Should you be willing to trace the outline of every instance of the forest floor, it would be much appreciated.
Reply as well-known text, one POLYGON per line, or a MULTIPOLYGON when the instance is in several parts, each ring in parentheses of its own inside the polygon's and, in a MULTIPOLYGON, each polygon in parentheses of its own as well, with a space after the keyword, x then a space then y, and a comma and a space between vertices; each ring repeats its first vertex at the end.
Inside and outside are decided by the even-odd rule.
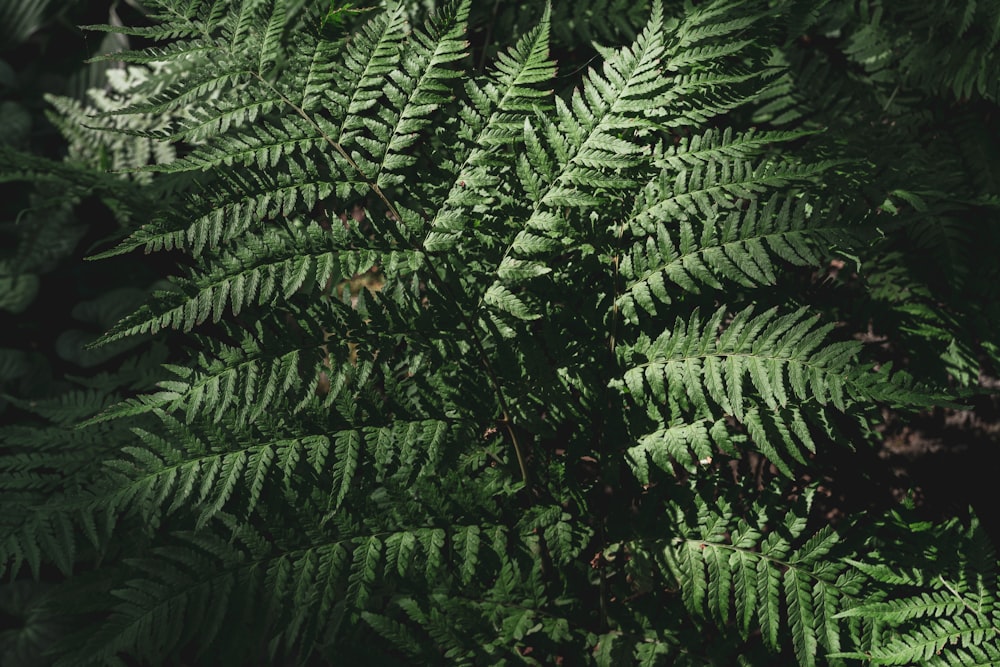
MULTIPOLYGON (((893 492, 900 495, 912 488, 914 500, 930 518, 937 519, 963 515, 971 505, 995 545, 1000 546, 1000 457, 1000 395, 974 397, 968 410, 940 409, 915 416, 905 425, 895 425, 890 417, 886 430, 886 436, 878 456, 897 485, 893 492)), ((980 378, 984 388, 1000 392, 1000 381, 995 378, 980 378)))
MULTIPOLYGON (((970 409, 962 410, 939 408, 902 419, 889 411, 884 412, 883 442, 876 448, 858 446, 853 452, 842 447, 823 458, 825 474, 819 481, 817 504, 830 523, 837 524, 842 517, 867 512, 883 514, 909 495, 923 519, 939 522, 955 517, 967 517, 972 509, 1000 553, 1000 380, 982 379, 982 386, 997 393, 979 396, 966 401, 970 409)), ((800 481, 807 483, 816 481, 807 475, 800 481)))

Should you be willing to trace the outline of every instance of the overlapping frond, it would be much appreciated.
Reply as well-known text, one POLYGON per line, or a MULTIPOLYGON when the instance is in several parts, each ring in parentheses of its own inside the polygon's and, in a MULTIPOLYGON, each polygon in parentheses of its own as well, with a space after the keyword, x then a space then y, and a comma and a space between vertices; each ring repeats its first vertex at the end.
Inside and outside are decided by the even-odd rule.
POLYGON ((667 85, 661 75, 660 62, 664 54, 661 5, 656 3, 649 23, 632 46, 619 50, 606 59, 601 72, 592 69, 567 104, 557 97, 554 121, 540 116, 525 119, 523 127, 524 153, 517 158, 517 173, 520 188, 527 194, 529 204, 523 221, 518 222, 494 271, 496 281, 485 291, 482 302, 491 308, 519 319, 533 319, 539 315, 510 289, 544 272, 538 262, 562 247, 560 240, 571 228, 568 211, 587 212, 603 202, 602 197, 612 198, 635 184, 630 172, 649 160, 638 134, 651 128, 662 111, 657 95, 667 85))
MULTIPOLYGON (((700 207, 708 212, 688 216, 682 209, 666 210, 669 202, 680 205, 676 199, 666 199, 647 209, 639 216, 649 221, 642 225, 650 232, 621 258, 621 276, 627 282, 616 303, 624 318, 635 321, 640 310, 655 316, 658 303, 667 304, 689 292, 698 293, 704 288, 719 290, 732 283, 749 287, 775 284, 780 262, 798 266, 817 266, 826 252, 835 247, 849 247, 854 238, 851 229, 840 220, 816 212, 806 198, 774 195, 763 201, 755 197, 744 208, 731 209, 731 199, 720 206, 706 195, 700 207), (675 222, 678 211, 684 216, 675 222)), ((751 187, 767 187, 766 179, 753 179, 751 187)), ((718 185, 716 192, 726 191, 726 185, 718 185)))
POLYGON ((184 508, 197 514, 196 526, 200 528, 223 510, 249 517, 265 496, 293 486, 296 477, 305 474, 321 475, 330 470, 334 509, 343 502, 361 460, 363 439, 359 430, 347 429, 339 432, 285 437, 267 430, 256 432, 257 437, 249 441, 250 431, 243 431, 250 443, 241 447, 227 446, 218 429, 196 429, 186 426, 162 410, 151 410, 158 416, 164 435, 135 428, 137 444, 121 448, 122 457, 108 462, 107 492, 96 510, 118 516, 138 515, 148 525, 158 525, 165 516, 184 508))
POLYGON ((256 420, 278 401, 291 400, 299 409, 314 396, 318 384, 324 379, 322 367, 323 352, 317 344, 292 345, 282 350, 270 349, 264 355, 259 341, 247 335, 241 348, 222 348, 212 360, 203 358, 203 369, 197 370, 179 366, 170 367, 178 376, 160 382, 161 391, 129 400, 99 414, 91 423, 143 414, 157 408, 184 412, 189 422, 199 415, 211 415, 217 422, 226 414, 240 426, 256 420))
POLYGON ((729 415, 745 427, 750 438, 786 475, 792 475, 786 456, 804 463, 802 448, 815 453, 814 429, 830 429, 821 412, 828 408, 847 413, 851 406, 873 400, 911 404, 935 400, 934 392, 915 386, 905 374, 892 374, 889 367, 877 373, 855 362, 862 345, 856 341, 828 342, 833 325, 819 325, 805 308, 779 316, 775 308, 755 316, 752 306, 729 317, 722 307, 703 323, 697 313, 688 321, 679 320, 655 339, 641 335, 635 344, 618 347, 626 370, 617 385, 658 420, 664 420, 657 430, 642 437, 639 444, 629 450, 631 462, 641 479, 647 477, 645 455, 668 471, 672 460, 690 468, 691 462, 711 457, 714 446, 733 451, 722 419, 729 415))
MULTIPOLYGON (((363 108, 352 103, 343 108, 328 105, 325 97, 336 89, 326 85, 334 79, 366 100, 365 89, 377 94, 365 104, 369 107, 381 97, 387 62, 394 62, 405 34, 399 12, 378 18, 358 38, 349 53, 372 54, 370 62, 350 61, 345 69, 335 66, 343 46, 303 34, 287 58, 288 81, 303 81, 297 91, 280 80, 271 82, 260 64, 286 58, 261 50, 256 62, 243 43, 257 10, 248 2, 232 15, 233 24, 224 29, 225 37, 200 45, 208 59, 195 75, 177 77, 172 86, 153 95, 151 104, 122 110, 118 113, 164 113, 177 108, 189 109, 192 101, 214 98, 217 103, 189 111, 163 139, 197 141, 196 149, 160 172, 172 174, 204 172, 222 165, 257 165, 262 173, 254 177, 214 174, 222 177, 209 185, 216 198, 199 197, 194 205, 202 209, 192 217, 188 211, 165 211, 124 243, 119 252, 145 245, 149 249, 180 247, 200 253, 206 246, 211 249, 280 215, 288 216, 296 206, 309 208, 335 191, 342 197, 366 180, 332 144, 338 140, 349 141, 333 125, 357 120, 363 108), (288 110, 277 125, 254 123, 261 117, 273 118, 278 110, 288 110), (318 111, 317 104, 321 104, 325 115, 306 115, 318 111), (340 181, 346 185, 335 189, 331 181, 340 181)), ((277 2, 271 15, 271 37, 264 38, 272 51, 280 33, 282 2, 277 2)), ((156 58, 183 72, 185 53, 159 53, 156 58)))
POLYGON ((83 551, 102 548, 112 531, 115 522, 110 514, 95 513, 88 509, 105 458, 114 456, 128 425, 105 425, 90 429, 75 428, 79 423, 120 400, 118 388, 131 386, 140 391, 151 389, 150 375, 156 377, 158 366, 164 361, 163 348, 154 348, 146 354, 134 357, 114 373, 93 379, 88 387, 78 387, 44 400, 13 400, 15 406, 36 418, 34 423, 8 424, 0 428, 0 446, 4 450, 0 462, 0 484, 3 510, 0 514, 0 571, 16 576, 25 564, 36 578, 40 575, 44 563, 52 563, 67 576, 78 568, 77 559, 83 551))
POLYGON ((765 511, 758 507, 748 520, 734 518, 731 505, 723 501, 700 507, 696 525, 688 522, 681 535, 670 544, 664 546, 660 557, 664 568, 678 583, 686 606, 693 614, 712 617, 720 624, 735 623, 744 638, 752 631, 759 631, 767 644, 776 649, 789 638, 799 665, 826 664, 824 654, 837 654, 848 635, 846 626, 838 614, 844 609, 852 606, 860 592, 861 575, 846 563, 829 558, 841 538, 829 525, 815 532, 807 530, 808 500, 769 524, 765 511))
POLYGON ((458 138, 463 140, 455 157, 454 176, 446 199, 439 208, 430 224, 430 230, 422 245, 429 250, 445 249, 454 245, 467 227, 469 214, 475 208, 496 203, 500 180, 490 167, 500 160, 511 143, 519 143, 525 120, 539 109, 548 107, 550 93, 537 87, 550 83, 555 74, 555 63, 548 58, 549 15, 546 11, 537 26, 522 37, 515 46, 498 56, 494 71, 482 82, 472 79, 465 84, 469 101, 459 113, 462 125, 458 138))
POLYGON ((754 65, 765 57, 752 37, 752 33, 769 29, 763 20, 766 14, 763 8, 748 12, 745 3, 721 2, 694 8, 684 14, 683 22, 678 25, 675 19, 669 22, 672 29, 665 45, 667 56, 664 65, 670 75, 670 85, 659 100, 670 113, 660 122, 669 127, 697 126, 753 99, 771 77, 768 72, 754 65))
POLYGON ((288 227, 258 236, 245 236, 243 244, 219 255, 215 269, 210 272, 175 281, 172 291, 164 291, 154 305, 144 306, 121 322, 104 337, 108 342, 127 336, 169 328, 189 330, 206 321, 218 322, 226 310, 237 316, 245 307, 274 303, 280 299, 288 299, 301 290, 311 293, 321 293, 334 281, 338 282, 369 270, 381 255, 375 251, 344 249, 333 236, 316 227, 307 227, 301 230, 288 227))
POLYGON ((358 132, 351 143, 356 145, 351 155, 368 181, 379 187, 398 185, 406 179, 398 172, 416 163, 411 149, 431 123, 429 116, 450 98, 452 86, 449 82, 460 77, 460 73, 448 65, 466 57, 465 27, 471 0, 462 0, 434 18, 425 32, 418 30, 411 34, 397 62, 404 64, 402 69, 397 68, 382 82, 384 101, 379 112, 367 117, 366 128, 371 134, 358 132))
MULTIPOLYGON (((997 575, 998 563, 994 549, 981 525, 974 518, 968 527, 956 526, 954 521, 932 531, 931 536, 938 539, 961 539, 965 547, 961 552, 945 551, 938 554, 934 544, 926 544, 923 553, 927 561, 923 573, 908 574, 893 555, 899 544, 883 553, 876 552, 856 563, 875 587, 884 587, 877 595, 881 600, 864 602, 838 613, 839 618, 858 619, 892 628, 873 637, 863 656, 876 665, 926 664, 931 665, 984 665, 994 663, 1000 654, 1000 604, 997 575), (907 585, 912 594, 894 595, 891 587, 902 583, 907 585)), ((859 653, 844 656, 862 657, 859 653)))

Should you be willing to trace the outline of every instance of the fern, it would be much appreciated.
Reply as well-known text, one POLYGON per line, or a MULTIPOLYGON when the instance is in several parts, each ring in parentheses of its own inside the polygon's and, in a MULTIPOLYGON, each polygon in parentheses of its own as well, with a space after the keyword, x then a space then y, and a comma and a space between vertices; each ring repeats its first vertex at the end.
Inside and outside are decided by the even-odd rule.
MULTIPOLYGON (((874 596, 881 599, 858 605, 839 613, 839 617, 860 618, 892 629, 882 633, 881 640, 866 647, 864 658, 875 664, 911 664, 915 662, 939 665, 960 664, 991 664, 1000 653, 1000 619, 997 615, 997 561, 994 549, 978 522, 973 520, 966 528, 954 522, 935 529, 925 536, 923 554, 930 564, 923 576, 909 576, 899 571, 897 551, 899 538, 893 535, 883 552, 874 552, 870 558, 856 564, 874 586, 905 584, 909 590, 904 595, 885 589, 874 596), (969 548, 958 553, 939 553, 925 539, 946 537, 965 541, 969 548)), ((911 520, 897 514, 889 525, 895 534, 911 520)))
POLYGON ((860 138, 858 156, 870 164, 869 199, 879 205, 884 240, 859 257, 874 291, 870 311, 875 330, 901 327, 900 341, 911 357, 932 360, 925 372, 945 382, 949 376, 967 386, 975 385, 981 372, 990 373, 997 365, 991 348, 977 342, 992 325, 994 315, 973 303, 994 301, 989 289, 962 307, 938 305, 963 300, 993 281, 970 279, 967 267, 983 265, 976 239, 992 238, 995 224, 977 225, 976 219, 995 220, 995 207, 980 198, 993 187, 987 184, 996 166, 982 157, 981 147, 992 146, 993 124, 981 113, 995 101, 996 62, 989 53, 996 36, 996 10, 991 3, 951 2, 930 5, 874 5, 856 9, 828 4, 814 9, 787 38, 800 41, 782 55, 791 68, 761 102, 756 120, 780 126, 843 127, 860 138), (838 77, 838 57, 858 68, 858 78, 838 77), (886 122, 863 129, 856 120, 870 112, 886 122), (930 140, 936 127, 948 127, 949 139, 941 142, 930 140), (980 137, 975 148, 961 138, 969 133, 980 137), (952 41, 962 34, 962 47, 952 41))
POLYGON ((711 616, 723 625, 733 618, 742 636, 746 637, 752 628, 760 630, 766 644, 777 649, 780 633, 788 632, 799 664, 815 665, 819 651, 836 653, 841 645, 843 631, 837 617, 838 609, 859 594, 859 575, 843 562, 830 561, 829 557, 842 538, 828 526, 812 534, 805 533, 810 496, 799 506, 783 518, 775 518, 774 525, 766 526, 767 510, 759 507, 751 510, 756 520, 734 522, 731 506, 724 502, 704 506, 699 510, 698 524, 681 531, 681 536, 663 550, 663 567, 677 579, 686 606, 692 614, 711 616))
MULTIPOLYGON (((67 358, 95 372, 40 400, 16 390, 31 365, 16 349, 0 353, 0 389, 23 423, 0 429, 0 565, 19 584, 27 576, 58 580, 52 619, 68 629, 46 658, 55 664, 495 664, 844 664, 855 658, 878 664, 987 664, 996 657, 996 560, 981 530, 924 526, 864 515, 831 526, 814 506, 826 453, 868 447, 881 437, 882 411, 956 405, 936 374, 883 362, 850 334, 848 310, 822 306, 815 277, 833 261, 876 268, 858 290, 873 304, 901 280, 932 294, 912 272, 890 273, 895 217, 918 220, 899 239, 951 228, 946 199, 863 156, 878 124, 867 104, 881 104, 893 51, 875 13, 849 24, 841 7, 720 0, 696 4, 552 3, 513 18, 516 3, 495 3, 496 36, 478 32, 485 8, 465 0, 425 9, 398 2, 379 8, 294 0, 154 0, 146 27, 92 27, 152 44, 105 56, 129 67, 87 106, 53 98, 70 154, 62 164, 2 149, 3 181, 34 180, 63 190, 66 215, 92 194, 111 204, 120 232, 94 258, 119 263, 140 249, 169 259, 175 270, 140 303, 140 291, 112 292, 79 306, 77 316, 104 333, 74 331, 59 340, 67 358), (782 43, 783 31, 838 23, 855 27, 840 47, 864 72, 837 85, 866 92, 852 117, 838 125, 828 115, 847 101, 812 93, 834 70, 782 43), (609 39, 582 68, 562 45, 579 33, 609 39), (927 545, 946 534, 971 555, 955 565, 927 545), (772 482, 743 473, 752 458, 782 473, 772 482), (603 24, 586 13, 620 12, 603 24)), ((928 305, 916 338, 939 341, 959 321, 928 305)), ((983 176, 961 205, 987 207, 995 181, 983 176)), ((989 84, 962 71, 951 89, 990 96, 989 84)), ((908 69, 898 84, 940 91, 943 84, 908 69)), ((975 363, 969 346, 951 357, 969 385, 975 363)), ((975 3, 961 15, 958 35, 974 29, 975 3)), ((18 247, 18 267, 44 266, 18 247)), ((29 301, 12 286, 1 299, 29 301)))

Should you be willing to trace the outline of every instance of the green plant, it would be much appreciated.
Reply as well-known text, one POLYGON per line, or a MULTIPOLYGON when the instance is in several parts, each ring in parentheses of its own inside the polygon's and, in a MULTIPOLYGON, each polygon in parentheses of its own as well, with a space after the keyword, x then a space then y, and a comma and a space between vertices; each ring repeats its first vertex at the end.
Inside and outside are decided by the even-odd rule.
MULTIPOLYGON (((773 664, 775 653, 802 664, 990 664, 1000 653, 995 554, 975 520, 927 525, 904 509, 831 525, 813 509, 822 485, 803 481, 831 448, 867 448, 879 440, 880 408, 905 410, 952 403, 952 393, 874 359, 811 300, 802 280, 834 260, 888 262, 870 192, 899 187, 858 158, 860 133, 787 120, 785 129, 751 127, 751 117, 792 107, 809 81, 779 55, 780 26, 802 17, 786 3, 716 1, 666 9, 657 1, 631 45, 595 48, 601 59, 564 94, 549 49, 550 9, 478 74, 465 37, 470 1, 440 6, 422 27, 410 27, 405 4, 358 14, 351 8, 291 0, 155 1, 148 28, 101 27, 163 44, 108 57, 150 70, 128 79, 123 101, 92 125, 115 134, 92 164, 39 164, 36 171, 112 200, 127 233, 103 259, 138 250, 174 253, 178 275, 98 341, 130 356, 44 401, 9 397, 24 422, 0 429, 0 560, 10 573, 61 582, 40 592, 45 622, 77 630, 53 648, 56 664, 550 664, 773 664), (752 452, 779 473, 763 482, 737 466, 752 452), (130 181, 93 173, 111 164, 139 168, 130 181)), ((80 318, 105 323, 116 305, 109 297, 81 309, 80 318)), ((67 136, 81 135, 80 108, 64 103, 67 136)))

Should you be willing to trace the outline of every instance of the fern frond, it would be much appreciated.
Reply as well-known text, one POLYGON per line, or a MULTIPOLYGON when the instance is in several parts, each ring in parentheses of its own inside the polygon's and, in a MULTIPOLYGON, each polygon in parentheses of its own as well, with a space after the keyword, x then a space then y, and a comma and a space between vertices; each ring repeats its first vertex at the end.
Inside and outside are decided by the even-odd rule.
POLYGON ((246 489, 245 497, 239 497, 240 513, 247 516, 253 513, 272 478, 286 486, 301 472, 298 464, 307 464, 317 474, 326 469, 328 458, 333 450, 348 460, 337 460, 334 477, 348 485, 359 455, 357 448, 342 448, 339 443, 348 441, 357 435, 352 430, 332 437, 319 435, 285 438, 275 435, 265 436, 251 446, 239 448, 220 446, 219 433, 208 430, 201 432, 188 428, 161 411, 155 411, 171 438, 167 439, 148 431, 134 429, 141 446, 123 446, 121 457, 107 462, 109 489, 100 505, 100 510, 122 516, 138 514, 146 525, 158 525, 164 516, 187 506, 198 508, 197 526, 201 527, 230 505, 237 488, 246 489))
POLYGON ((838 653, 844 633, 837 611, 853 603, 856 591, 848 564, 832 562, 826 557, 841 539, 829 526, 808 536, 805 517, 809 504, 808 498, 766 532, 764 525, 734 520, 727 502, 699 504, 698 536, 688 534, 663 549, 661 562, 677 581, 686 607, 696 615, 709 614, 723 625, 734 619, 744 637, 754 628, 759 628, 765 642, 776 650, 782 641, 783 627, 787 627, 796 658, 801 665, 815 665, 823 653, 838 653))
MULTIPOLYGON (((865 650, 865 657, 875 664, 895 665, 912 663, 950 665, 968 659, 968 664, 986 664, 1000 653, 1000 600, 997 595, 997 578, 998 564, 994 548, 979 523, 974 518, 967 528, 956 527, 956 522, 932 529, 931 538, 943 538, 962 543, 962 548, 937 554, 933 543, 922 554, 927 561, 924 572, 909 573, 899 567, 892 555, 897 545, 887 553, 873 553, 863 561, 853 563, 854 567, 863 572, 875 586, 906 584, 913 594, 895 595, 882 591, 877 597, 882 599, 856 605, 839 613, 837 617, 862 619, 866 622, 884 624, 893 630, 865 650)), ((897 527, 906 526, 901 520, 897 527)))
POLYGON ((416 158, 408 154, 422 131, 432 123, 427 117, 449 98, 451 88, 447 82, 459 76, 458 72, 449 68, 449 64, 466 57, 466 43, 463 38, 471 0, 462 0, 437 15, 426 33, 415 31, 408 40, 400 56, 405 66, 404 71, 396 70, 390 80, 384 82, 385 103, 380 111, 366 125, 372 134, 370 139, 360 134, 351 137, 362 150, 352 152, 352 157, 368 180, 381 188, 402 183, 403 178, 395 173, 413 164, 416 158))
POLYGON ((70 142, 68 160, 73 163, 85 163, 96 170, 118 172, 125 178, 131 178, 142 183, 151 183, 150 175, 137 173, 139 169, 150 164, 164 164, 176 159, 175 146, 160 138, 160 133, 172 120, 171 114, 152 111, 145 113, 128 111, 126 115, 115 115, 125 104, 123 98, 133 100, 128 106, 134 108, 141 95, 133 95, 132 91, 151 77, 155 77, 156 71, 134 67, 127 70, 111 70, 107 76, 110 92, 99 90, 88 91, 89 99, 87 106, 70 98, 49 96, 45 99, 57 110, 49 116, 70 142))
MULTIPOLYGON (((665 85, 659 75, 659 63, 664 51, 662 36, 662 6, 655 2, 650 22, 631 48, 621 49, 605 62, 602 72, 591 71, 568 105, 557 98, 555 121, 539 117, 524 120, 525 154, 518 159, 518 175, 522 186, 531 197, 531 205, 523 223, 518 224, 493 272, 497 274, 510 258, 521 260, 542 260, 562 244, 554 241, 569 230, 564 209, 588 210, 601 201, 595 194, 625 190, 635 183, 627 171, 647 161, 636 133, 651 128, 657 107, 648 103, 665 85)), ((505 279, 499 277, 484 293, 482 304, 490 295, 511 294, 503 299, 491 298, 488 303, 496 313, 511 315, 519 319, 530 319, 539 315, 511 292, 516 274, 508 273, 505 279)), ((437 238, 431 249, 442 249, 453 242, 437 238)), ((451 239, 456 238, 455 229, 449 229, 451 239)))
MULTIPOLYGON (((228 137, 224 145, 209 145, 201 147, 189 154, 167 165, 150 166, 147 171, 162 173, 177 173, 187 171, 207 171, 217 167, 239 165, 247 166, 256 164, 261 170, 284 163, 301 173, 303 167, 294 159, 313 151, 318 151, 326 145, 323 137, 318 135, 310 123, 300 118, 290 117, 284 119, 280 126, 254 127, 228 137)), ((335 163, 337 158, 331 158, 335 163)))
POLYGON ((810 405, 821 410, 828 406, 845 413, 853 405, 873 400, 899 404, 919 405, 939 399, 921 387, 911 387, 906 374, 891 374, 891 367, 875 372, 852 363, 862 347, 857 341, 824 342, 833 325, 816 326, 816 319, 808 317, 805 308, 779 317, 775 308, 754 317, 752 307, 735 314, 725 327, 726 308, 721 308, 703 324, 697 313, 687 322, 680 320, 654 340, 642 334, 635 344, 618 347, 626 369, 618 386, 655 415, 662 405, 672 426, 645 436, 633 452, 637 472, 644 477, 647 464, 638 461, 646 451, 656 462, 677 461, 687 468, 693 460, 709 457, 712 445, 733 451, 718 419, 728 414, 745 425, 751 438, 787 476, 793 473, 784 461, 785 454, 804 463, 799 447, 816 452, 809 421, 826 431, 826 419, 810 412, 810 405), (711 440, 702 431, 690 431, 684 420, 693 418, 716 424, 711 440), (697 459, 686 455, 686 445, 673 440, 682 432, 695 448, 697 459), (780 441, 785 449, 774 446, 780 441))
POLYGON ((495 70, 482 82, 471 81, 465 84, 469 102, 460 113, 462 124, 460 138, 464 140, 447 197, 430 223, 430 230, 422 245, 431 250, 446 248, 457 241, 468 223, 468 211, 477 206, 489 205, 494 199, 499 180, 488 167, 497 159, 497 154, 511 142, 517 142, 522 136, 525 119, 547 105, 549 92, 537 89, 538 84, 548 84, 555 75, 555 63, 548 58, 549 12, 547 8, 538 25, 522 37, 514 47, 498 56, 495 70))
POLYGON ((988 645, 997 653, 997 637, 1000 630, 1000 618, 989 619, 973 615, 957 615, 946 619, 925 619, 918 628, 870 652, 870 660, 875 664, 900 665, 931 661, 943 652, 946 647, 956 646, 966 649, 973 647, 979 648, 988 645))
POLYGON ((210 643, 227 623, 242 622, 245 616, 238 610, 254 603, 255 590, 235 559, 236 548, 222 540, 208 536, 180 535, 175 545, 159 547, 143 558, 129 562, 134 577, 111 593, 116 606, 105 626, 73 647, 74 653, 54 663, 59 666, 113 664, 122 652, 138 653, 147 659, 160 660, 175 653, 174 646, 188 644, 197 627, 197 636, 206 644, 210 643), (182 610, 184 618, 197 621, 188 627, 178 622, 177 610, 182 610))
POLYGON ((402 10, 402 4, 397 4, 388 11, 374 17, 353 36, 353 48, 347 49, 343 63, 334 66, 335 77, 344 85, 324 90, 325 97, 334 104, 337 111, 333 117, 340 119, 340 128, 331 134, 332 138, 344 145, 351 145, 354 134, 363 127, 362 113, 375 107, 382 97, 385 78, 396 69, 399 54, 406 35, 406 17, 402 10))
POLYGON ((807 318, 804 309, 778 317, 773 309, 755 317, 751 307, 735 315, 716 338, 725 313, 721 308, 703 325, 696 314, 688 323, 679 321, 655 340, 644 339, 623 353, 627 359, 631 355, 641 355, 648 360, 626 372, 625 383, 637 396, 644 393, 641 382, 645 378, 655 398, 661 401, 685 402, 685 391, 694 392, 686 397, 695 406, 706 407, 706 396, 738 418, 744 413, 741 381, 749 375, 764 402, 771 410, 788 405, 790 395, 801 401, 812 397, 821 405, 830 403, 843 412, 846 408, 846 401, 859 398, 868 385, 855 379, 864 374, 843 372, 862 346, 857 341, 846 341, 820 347, 833 325, 815 326, 816 318, 807 318), (686 387, 675 379, 675 373, 683 373, 691 363, 691 372, 705 375, 704 392, 697 385, 686 387))
POLYGON ((844 372, 849 362, 859 351, 861 344, 851 341, 820 347, 831 326, 815 327, 815 319, 807 318, 804 309, 778 318, 774 309, 754 317, 752 308, 739 312, 717 338, 716 333, 723 321, 725 310, 720 308, 704 325, 696 314, 689 322, 679 321, 655 340, 643 339, 622 352, 625 359, 645 358, 644 362, 625 371, 624 383, 635 396, 646 395, 646 386, 655 400, 677 406, 689 403, 702 411, 709 410, 708 398, 737 418, 742 418, 748 408, 743 391, 744 380, 749 376, 764 402, 772 410, 788 405, 790 395, 801 401, 812 398, 824 406, 828 401, 841 410, 845 410, 845 400, 850 397, 844 372), (686 374, 693 374, 694 383, 683 381, 686 374))
POLYGON ((718 290, 724 289, 723 280, 749 287, 773 284, 779 271, 773 258, 798 266, 817 266, 823 253, 832 247, 849 247, 855 236, 842 222, 812 214, 812 205, 806 199, 771 196, 758 208, 760 199, 753 199, 744 211, 736 210, 702 219, 700 231, 696 219, 683 218, 672 226, 658 221, 650 233, 621 258, 621 275, 626 284, 616 303, 626 320, 637 321, 639 307, 651 315, 656 315, 656 303, 671 304, 671 283, 685 291, 698 293, 703 286, 718 290), (672 235, 670 227, 680 228, 672 235))
POLYGON ((116 398, 105 389, 72 390, 42 402, 17 401, 22 408, 46 420, 38 424, 8 425, 0 429, 0 442, 4 455, 0 459, 0 484, 3 488, 0 518, 0 570, 16 575, 26 563, 34 577, 39 577, 43 563, 52 563, 67 576, 75 570, 81 534, 96 548, 105 543, 110 532, 107 517, 96 516, 88 510, 91 500, 86 493, 95 489, 95 482, 100 476, 101 462, 118 441, 121 431, 113 426, 86 431, 72 427, 72 421, 89 416, 116 398))
POLYGON ((771 189, 814 180, 834 165, 830 163, 804 164, 786 164, 763 158, 755 164, 748 160, 728 160, 703 162, 692 168, 675 172, 672 168, 663 171, 645 186, 627 223, 638 229, 655 235, 658 221, 676 219, 685 220, 691 217, 715 217, 718 211, 737 208, 743 200, 750 200, 771 189))
POLYGON ((687 471, 694 472, 698 465, 710 463, 717 450, 721 450, 731 454, 737 453, 724 421, 704 419, 689 423, 679 419, 662 428, 640 437, 637 445, 630 447, 627 451, 628 461, 637 479, 644 484, 650 483, 649 462, 664 470, 671 470, 674 463, 678 463, 687 471))
POLYGON ((401 483, 412 483, 423 474, 435 470, 454 439, 466 429, 442 420, 396 421, 392 426, 361 425, 288 438, 272 420, 257 425, 256 429, 241 429, 242 443, 226 442, 226 436, 233 431, 228 423, 216 428, 198 424, 188 426, 161 408, 143 406, 161 423, 158 431, 133 428, 137 443, 122 446, 120 456, 106 461, 106 487, 89 511, 116 517, 140 516, 145 526, 157 526, 165 517, 185 508, 197 514, 196 527, 204 526, 221 512, 249 517, 273 493, 294 488, 303 475, 320 477, 330 489, 325 521, 332 519, 355 488, 363 464, 372 468, 377 480, 399 479, 401 483))
POLYGON ((236 316, 245 308, 289 299, 299 291, 316 292, 327 288, 331 280, 341 280, 368 271, 381 256, 374 251, 345 249, 332 237, 318 227, 308 227, 298 231, 288 226, 285 231, 267 230, 262 236, 246 237, 243 244, 219 255, 218 268, 211 273, 174 281, 171 291, 161 292, 159 302, 154 306, 145 306, 121 322, 104 336, 103 341, 110 342, 127 336, 169 328, 189 330, 206 321, 218 322, 227 308, 236 316))
MULTIPOLYGON (((298 206, 312 209, 334 192, 330 174, 315 164, 307 164, 302 172, 294 175, 283 172, 263 174, 251 182, 222 180, 207 187, 203 197, 187 201, 175 210, 163 212, 162 217, 140 227, 116 247, 92 257, 98 259, 119 255, 143 247, 146 253, 161 250, 184 249, 197 256, 206 250, 216 250, 249 232, 260 231, 268 222, 293 215, 298 206)), ((341 240, 348 238, 343 229, 332 229, 331 234, 341 240)))

